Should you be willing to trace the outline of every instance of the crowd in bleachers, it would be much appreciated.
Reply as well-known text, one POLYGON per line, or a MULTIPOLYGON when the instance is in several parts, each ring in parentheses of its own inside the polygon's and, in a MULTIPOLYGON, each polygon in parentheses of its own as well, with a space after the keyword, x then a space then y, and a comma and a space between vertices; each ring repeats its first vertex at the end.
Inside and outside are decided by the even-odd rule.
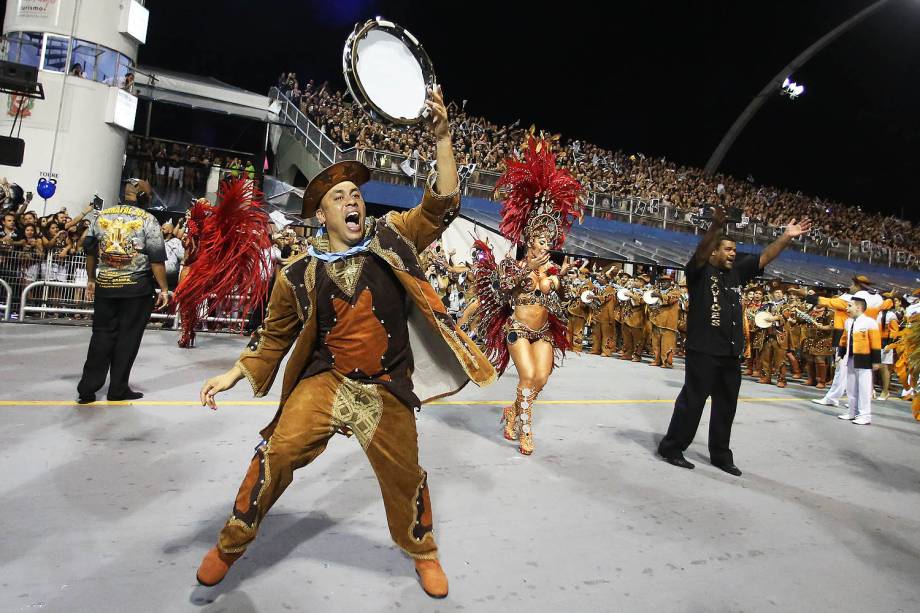
MULTIPOLYGON (((894 216, 864 211, 858 206, 847 205, 816 196, 756 184, 752 178, 740 179, 722 174, 708 175, 700 168, 683 166, 663 158, 606 149, 582 140, 560 138, 562 160, 589 190, 623 199, 632 197, 648 201, 656 200, 673 208, 686 211, 720 200, 740 209, 750 220, 780 226, 793 217, 809 217, 816 221, 816 233, 840 243, 870 241, 874 248, 920 255, 920 226, 894 216)), ((426 160, 434 158, 434 144, 430 132, 421 128, 398 128, 369 121, 346 93, 332 89, 328 83, 318 84, 311 80, 302 85, 292 72, 279 77, 278 87, 328 136, 342 148, 360 147, 426 160)), ((526 124, 500 125, 466 111, 467 103, 450 102, 451 123, 458 164, 476 164, 478 169, 501 172, 504 160, 514 154, 524 139, 526 124)))
POLYGON ((131 133, 126 146, 125 176, 146 180, 157 190, 182 189, 198 196, 204 196, 209 175, 215 167, 222 169, 224 173, 238 178, 241 174, 251 179, 256 176, 256 168, 251 158, 202 146, 163 140, 131 133))

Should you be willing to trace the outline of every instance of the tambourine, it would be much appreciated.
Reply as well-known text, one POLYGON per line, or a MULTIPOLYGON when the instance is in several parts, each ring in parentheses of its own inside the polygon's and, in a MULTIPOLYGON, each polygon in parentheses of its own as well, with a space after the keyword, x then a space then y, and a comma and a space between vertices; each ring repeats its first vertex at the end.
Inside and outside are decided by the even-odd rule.
POLYGON ((427 114, 426 100, 430 89, 434 89, 436 81, 432 62, 419 41, 410 33, 399 25, 378 17, 356 26, 346 41, 343 54, 343 70, 346 84, 355 102, 375 121, 400 125, 411 125, 419 123, 427 114))
POLYGON ((586 304, 589 304, 596 300, 596 295, 590 290, 586 290, 581 293, 580 298, 581 301, 586 304))
POLYGON ((628 289, 622 288, 617 291, 617 299, 621 302, 625 302, 631 300, 632 297, 628 289))
POLYGON ((643 295, 643 302, 647 305, 652 306, 660 304, 660 297, 654 295, 653 290, 646 290, 643 295))
POLYGON ((763 329, 767 329, 773 326, 772 316, 769 312, 765 311, 761 311, 756 313, 754 318, 754 322, 757 327, 763 329))

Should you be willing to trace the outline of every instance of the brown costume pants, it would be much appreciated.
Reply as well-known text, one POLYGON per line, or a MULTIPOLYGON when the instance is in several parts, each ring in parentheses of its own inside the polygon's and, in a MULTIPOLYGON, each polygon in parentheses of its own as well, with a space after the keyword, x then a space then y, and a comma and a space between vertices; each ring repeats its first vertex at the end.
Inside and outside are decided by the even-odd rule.
POLYGON ((582 350, 583 334, 586 318, 572 315, 569 315, 568 325, 569 335, 569 339, 572 344, 572 350, 581 354, 582 350))
POLYGON ((658 364, 670 366, 673 364, 673 357, 676 346, 676 331, 653 327, 652 336, 652 342, 653 364, 658 364))
POLYGON ((640 327, 636 328, 623 324, 622 331, 624 342, 622 356, 623 359, 641 359, 646 339, 644 333, 644 329, 640 327))
POLYGON ((294 470, 307 465, 322 453, 331 437, 341 427, 353 432, 365 451, 380 485, 391 536, 399 547, 415 559, 437 559, 437 548, 432 532, 433 520, 425 473, 419 465, 415 414, 382 386, 358 383, 332 370, 300 381, 285 405, 278 423, 269 439, 258 446, 238 493, 232 515, 220 533, 218 547, 225 553, 242 552, 255 537, 262 519, 292 481, 294 470))
POLYGON ((596 327, 599 329, 599 334, 595 337, 593 353, 602 355, 605 357, 610 357, 616 349, 618 337, 618 332, 619 322, 595 322, 596 327))
POLYGON ((763 372, 767 374, 779 372, 785 361, 786 357, 786 348, 782 347, 775 337, 769 336, 765 342, 760 354, 760 364, 763 372))

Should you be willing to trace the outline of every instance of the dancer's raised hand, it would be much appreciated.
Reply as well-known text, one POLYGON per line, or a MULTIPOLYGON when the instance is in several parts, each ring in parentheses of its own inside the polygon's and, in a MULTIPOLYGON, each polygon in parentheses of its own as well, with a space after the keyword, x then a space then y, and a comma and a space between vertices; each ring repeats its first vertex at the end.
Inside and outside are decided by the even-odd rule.
POLYGON ((215 395, 220 392, 230 389, 244 376, 238 365, 233 365, 235 366, 225 373, 212 378, 205 382, 200 392, 200 399, 202 406, 208 406, 213 410, 217 410, 217 405, 215 399, 215 395))

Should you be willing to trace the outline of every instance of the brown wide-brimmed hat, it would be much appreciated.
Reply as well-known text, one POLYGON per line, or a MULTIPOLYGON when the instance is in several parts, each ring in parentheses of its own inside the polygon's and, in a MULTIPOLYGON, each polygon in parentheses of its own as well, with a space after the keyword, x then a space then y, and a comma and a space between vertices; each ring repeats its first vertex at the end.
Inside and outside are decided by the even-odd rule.
POLYGON ((871 287, 873 284, 871 280, 867 276, 863 275, 858 275, 853 277, 852 281, 856 284, 866 288, 871 287))
POLYGON ((370 171, 366 165, 356 161, 342 161, 328 167, 322 171, 311 180, 304 192, 303 201, 302 217, 309 218, 314 216, 323 197, 336 185, 345 181, 350 181, 359 187, 370 180, 370 171))
POLYGON ((675 280, 673 274, 669 273, 659 276, 659 280, 664 281, 671 281, 675 280))

